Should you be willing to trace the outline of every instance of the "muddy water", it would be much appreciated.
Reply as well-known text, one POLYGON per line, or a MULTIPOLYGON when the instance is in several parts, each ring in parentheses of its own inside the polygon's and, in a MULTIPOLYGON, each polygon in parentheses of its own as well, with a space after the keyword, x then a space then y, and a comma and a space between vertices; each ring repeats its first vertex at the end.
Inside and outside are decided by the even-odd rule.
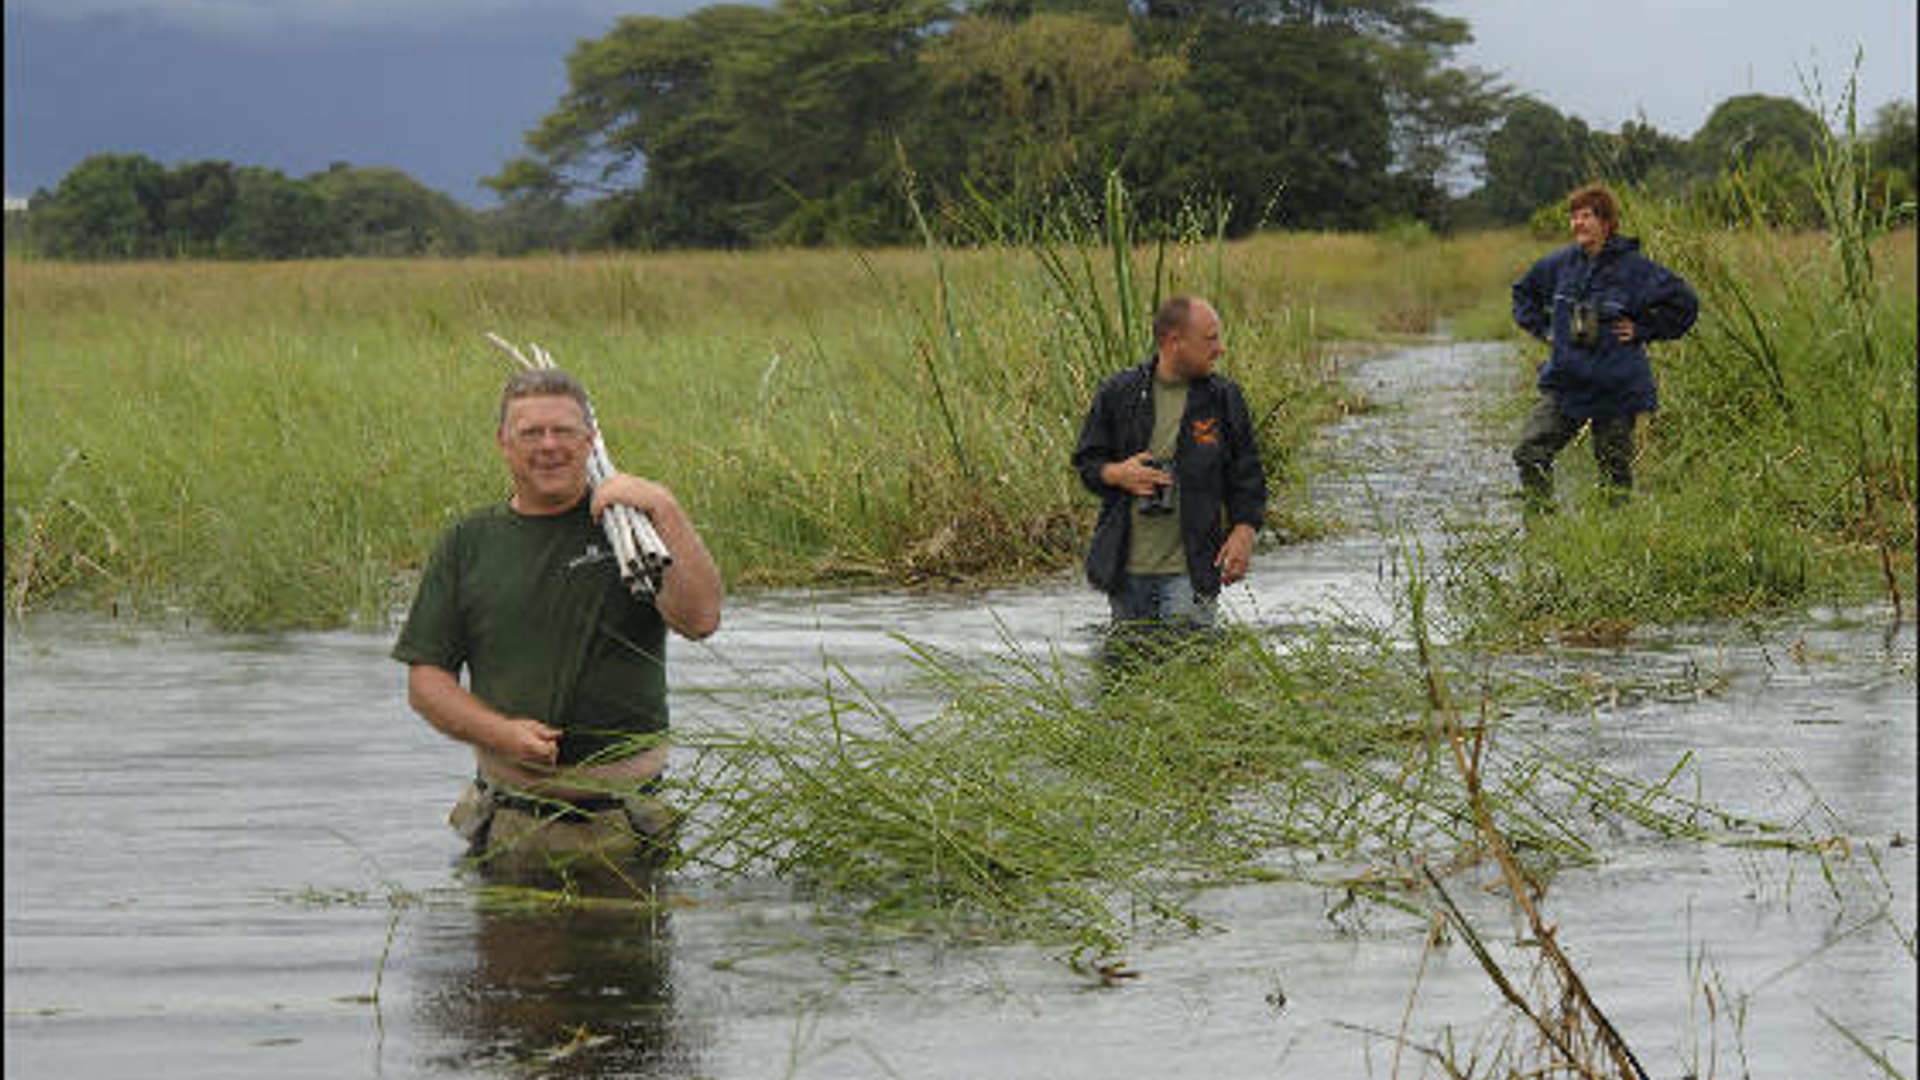
MULTIPOLYGON (((385 635, 220 636, 192 630, 45 617, 6 632, 5 743, 5 1069, 7 1077, 1033 1077, 1387 1077, 1398 1028, 1420 1045, 1481 1038, 1498 1000, 1466 949, 1435 951, 1420 972, 1424 926, 1393 913, 1336 911, 1338 896, 1283 884, 1214 890, 1198 906, 1215 925, 1200 935, 1144 943, 1132 958, 1140 979, 1097 990, 1033 947, 864 941, 820 922, 776 881, 720 892, 696 878, 662 883, 677 900, 662 919, 481 911, 452 871, 459 844, 440 822, 468 760, 406 711, 385 635)), ((1563 875, 1548 896, 1564 947, 1654 1077, 1833 1078, 1885 1075, 1840 1030, 1850 1031, 1911 1077, 1915 1058, 1915 683, 1912 627, 1887 640, 1877 619, 1832 612, 1765 629, 1701 628, 1615 650, 1561 651, 1539 662, 1556 679, 1586 678, 1596 689, 1590 708, 1522 713, 1510 723, 1654 780, 1690 749, 1705 799, 1851 839, 1853 858, 1828 863, 1766 851, 1621 838, 1600 866, 1563 875), (1707 984, 1720 1022, 1707 1023, 1707 984)), ((736 601, 712 645, 677 645, 673 671, 679 727, 724 726, 771 707, 767 697, 820 683, 827 656, 910 712, 924 704, 893 633, 962 651, 1020 646, 1086 653, 1104 605, 1072 576, 982 597, 778 595, 736 601)), ((1504 451, 1468 419, 1508 376, 1496 355, 1438 344, 1368 360, 1354 374, 1385 407, 1335 428, 1320 496, 1350 522, 1504 519, 1504 451)), ((1236 616, 1281 631, 1338 609, 1380 612, 1391 560, 1385 540, 1364 529, 1335 540, 1264 551, 1226 603, 1236 616)), ((1504 938, 1502 910, 1468 878, 1457 890, 1492 938, 1504 938)), ((1398 1075, 1439 1075, 1431 1061, 1407 1049, 1398 1075)))

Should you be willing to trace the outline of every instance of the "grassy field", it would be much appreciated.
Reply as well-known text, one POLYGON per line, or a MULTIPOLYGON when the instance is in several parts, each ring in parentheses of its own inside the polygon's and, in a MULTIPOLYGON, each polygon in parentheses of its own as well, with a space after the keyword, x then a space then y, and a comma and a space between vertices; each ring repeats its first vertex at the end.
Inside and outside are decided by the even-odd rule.
POLYGON ((1276 484, 1275 524, 1296 535, 1319 527, 1294 491, 1296 449, 1342 402, 1328 345, 1430 329, 1447 314, 1500 333, 1506 285, 1539 246, 1516 232, 1443 240, 1418 235, 1272 235, 1232 244, 1203 240, 1137 252, 1125 268, 1091 241, 1045 250, 895 250, 615 256, 517 260, 80 264, 24 261, 6 265, 5 385, 7 598, 15 613, 59 602, 148 615, 176 611, 231 627, 382 625, 441 527, 463 509, 503 494, 506 479, 491 442, 497 390, 507 371, 482 334, 541 344, 589 385, 617 466, 666 481, 694 513, 734 586, 846 580, 968 582, 1052 570, 1077 560, 1095 506, 1066 465, 1091 389, 1104 374, 1132 361, 1155 292, 1196 291, 1215 297, 1227 321, 1227 370, 1247 388, 1276 484))

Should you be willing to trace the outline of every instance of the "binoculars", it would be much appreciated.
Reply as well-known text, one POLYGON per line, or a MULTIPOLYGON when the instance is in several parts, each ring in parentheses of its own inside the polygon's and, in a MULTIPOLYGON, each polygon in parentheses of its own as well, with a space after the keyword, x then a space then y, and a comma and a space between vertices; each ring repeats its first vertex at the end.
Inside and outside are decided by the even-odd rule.
MULTIPOLYGON (((1174 495, 1177 480, 1155 489, 1151 494, 1139 496, 1141 514, 1155 516, 1173 512, 1175 508, 1174 495)), ((1149 467, 1174 475, 1174 461, 1168 460, 1149 459, 1145 464, 1149 467)))
POLYGON ((1569 333, 1574 344, 1582 348, 1592 349, 1599 345, 1608 325, 1624 313, 1617 303, 1574 302, 1571 309, 1569 323, 1569 333))

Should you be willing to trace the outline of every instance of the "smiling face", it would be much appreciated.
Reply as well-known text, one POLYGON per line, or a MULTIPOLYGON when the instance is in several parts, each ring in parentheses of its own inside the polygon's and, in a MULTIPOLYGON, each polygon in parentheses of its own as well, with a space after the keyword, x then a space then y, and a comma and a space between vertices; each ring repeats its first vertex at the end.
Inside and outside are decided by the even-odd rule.
POLYGON ((580 405, 571 396, 542 394, 515 398, 508 402, 496 439, 513 480, 513 508, 523 513, 541 515, 555 514, 573 507, 587 492, 587 465, 592 434, 580 405))

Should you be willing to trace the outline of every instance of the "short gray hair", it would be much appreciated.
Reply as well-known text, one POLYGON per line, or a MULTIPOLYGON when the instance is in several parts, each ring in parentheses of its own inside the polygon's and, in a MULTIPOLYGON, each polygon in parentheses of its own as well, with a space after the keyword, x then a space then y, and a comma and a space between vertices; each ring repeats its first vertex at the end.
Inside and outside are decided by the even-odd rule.
POLYGON ((501 395, 497 426, 503 427, 510 403, 516 399, 538 396, 569 396, 580 406, 583 417, 591 421, 591 410, 586 392, 580 382, 564 370, 553 368, 537 368, 518 371, 507 381, 501 395))
POLYGON ((1195 304, 1201 302, 1199 298, 1191 295, 1177 295, 1165 301, 1155 313, 1152 326, 1153 339, 1156 345, 1172 333, 1185 329, 1191 316, 1192 309, 1195 304))

